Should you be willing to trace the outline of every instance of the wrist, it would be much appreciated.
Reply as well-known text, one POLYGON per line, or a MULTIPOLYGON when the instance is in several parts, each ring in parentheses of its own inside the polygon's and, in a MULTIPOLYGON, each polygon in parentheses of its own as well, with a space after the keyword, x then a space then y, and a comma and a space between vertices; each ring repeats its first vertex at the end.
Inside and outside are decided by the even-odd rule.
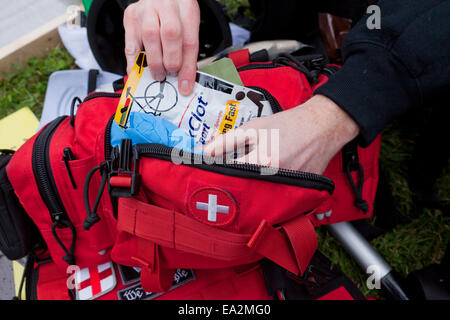
POLYGON ((312 116, 312 119, 318 127, 320 127, 330 141, 333 141, 339 149, 347 143, 357 137, 360 131, 359 125, 341 108, 332 100, 325 96, 319 94, 314 96, 303 105, 300 107, 308 109, 312 116))

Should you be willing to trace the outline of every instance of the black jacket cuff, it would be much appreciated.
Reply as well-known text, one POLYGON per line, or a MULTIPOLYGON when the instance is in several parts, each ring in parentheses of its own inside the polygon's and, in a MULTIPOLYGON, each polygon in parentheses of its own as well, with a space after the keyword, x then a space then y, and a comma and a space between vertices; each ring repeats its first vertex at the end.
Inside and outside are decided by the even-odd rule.
POLYGON ((368 146, 391 120, 418 103, 422 99, 420 91, 416 81, 409 73, 402 63, 389 51, 377 43, 362 42, 353 44, 346 48, 348 53, 343 67, 322 86, 315 90, 315 94, 321 94, 328 97, 349 114, 361 129, 358 139, 358 144, 363 147, 368 146))

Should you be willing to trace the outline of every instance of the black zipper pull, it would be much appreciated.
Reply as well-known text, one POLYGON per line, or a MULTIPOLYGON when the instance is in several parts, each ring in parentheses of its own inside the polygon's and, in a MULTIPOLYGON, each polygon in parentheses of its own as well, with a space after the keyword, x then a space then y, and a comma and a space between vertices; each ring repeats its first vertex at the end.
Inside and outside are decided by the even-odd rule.
POLYGON ((358 159, 358 154, 357 145, 355 141, 353 141, 344 146, 342 150, 343 170, 346 174, 349 181, 352 189, 354 193, 355 197, 354 205, 359 209, 365 214, 369 211, 369 206, 366 200, 362 198, 364 182, 364 170, 358 159), (354 180, 351 174, 352 171, 357 171, 359 176, 359 181, 358 185, 354 180))
POLYGON ((70 179, 73 187, 75 189, 77 189, 77 187, 74 179, 69 165, 69 161, 74 160, 74 156, 70 148, 66 147, 63 152, 63 160, 70 179))

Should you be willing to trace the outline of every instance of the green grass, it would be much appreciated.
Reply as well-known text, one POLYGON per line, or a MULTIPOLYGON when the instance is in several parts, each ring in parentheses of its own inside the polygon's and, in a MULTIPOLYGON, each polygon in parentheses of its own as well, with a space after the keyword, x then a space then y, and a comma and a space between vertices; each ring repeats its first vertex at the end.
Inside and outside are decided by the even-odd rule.
MULTIPOLYGON (((441 211, 427 209, 421 216, 407 224, 399 225, 390 232, 372 241, 374 247, 400 275, 405 276, 410 272, 433 263, 438 263, 444 254, 445 247, 450 237, 450 217, 444 216, 441 211)), ((55 48, 43 59, 32 58, 26 64, 15 67, 15 71, 7 74, 5 79, 0 79, 0 118, 26 106, 30 107, 37 117, 41 115, 47 82, 51 73, 58 70, 71 69, 76 68, 73 59, 64 48, 55 48)), ((380 159, 380 163, 386 170, 389 182, 396 202, 395 210, 405 217, 411 217, 413 205, 412 193, 408 186, 406 169, 411 158, 411 154, 414 147, 417 134, 413 129, 415 125, 413 119, 404 119, 388 126, 384 131, 380 159)), ((319 235, 319 248, 326 255, 346 273, 360 288, 366 295, 379 296, 379 292, 375 290, 368 290, 365 284, 367 277, 347 254, 341 246, 323 228, 318 231, 319 235)), ((450 200, 450 165, 448 165, 438 183, 438 198, 448 204, 450 200)), ((236 12, 239 5, 245 5, 248 1, 232 0, 222 0, 221 3, 227 3, 229 12, 236 12)))
MULTIPOLYGON (((248 0, 218 0, 218 2, 222 4, 224 7, 231 21, 233 21, 234 15, 237 14, 239 7, 243 6, 244 7, 249 7, 249 3, 248 0)), ((244 15, 249 18, 253 20, 254 20, 254 16, 252 12, 248 9, 244 10, 244 15)))
POLYGON ((249 4, 248 0, 218 0, 218 2, 225 6, 225 8, 229 16, 231 16, 237 12, 239 7, 242 6, 247 7, 250 5, 249 4))
POLYGON ((4 116, 24 107, 29 107, 35 114, 39 118, 41 114, 47 85, 48 79, 52 72, 60 70, 75 69, 74 60, 64 48, 55 48, 48 53, 45 58, 41 59, 34 57, 28 60, 25 64, 13 66, 13 71, 2 75, 4 76, 0 81, 0 118, 3 118, 4 116))

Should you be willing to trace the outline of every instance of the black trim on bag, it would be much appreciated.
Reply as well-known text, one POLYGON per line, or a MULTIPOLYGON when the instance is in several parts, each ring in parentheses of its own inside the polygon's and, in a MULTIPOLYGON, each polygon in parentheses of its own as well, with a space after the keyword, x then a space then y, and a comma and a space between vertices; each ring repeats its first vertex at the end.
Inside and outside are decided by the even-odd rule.
POLYGON ((270 92, 263 88, 258 86, 249 86, 247 87, 260 92, 265 96, 265 97, 268 102, 270 103, 273 113, 277 113, 283 111, 282 107, 281 106, 277 100, 270 92))
MULTIPOLYGON (((277 173, 273 175, 261 175, 262 170, 267 169, 273 171, 275 169, 259 165, 235 163, 231 164, 218 164, 210 165, 215 162, 209 157, 204 156, 200 164, 198 159, 199 155, 178 150, 177 153, 181 158, 185 157, 191 160, 189 165, 197 168, 222 174, 245 178, 255 179, 272 182, 322 190, 326 190, 331 194, 334 190, 334 182, 330 179, 323 176, 310 173, 284 169, 276 169, 277 173), (207 157, 209 161, 204 161, 207 157)), ((141 144, 135 145, 138 156, 143 155, 161 159, 161 160, 172 161, 171 156, 174 148, 159 144, 141 144)), ((114 120, 114 115, 112 115, 106 126, 105 137, 105 160, 112 160, 111 132, 111 127, 114 120)), ((262 92, 269 102, 274 113, 282 111, 281 107, 277 100, 266 90, 260 87, 253 86, 249 88, 262 92)))
POLYGON ((29 273, 26 274, 25 289, 26 296, 26 300, 38 300, 37 292, 39 280, 40 267, 44 264, 53 262, 51 258, 41 259, 38 257, 36 253, 34 253, 34 257, 35 259, 33 264, 30 269, 29 273), (34 267, 34 264, 36 264, 36 267, 34 267))
POLYGON ((317 83, 318 81, 318 74, 325 74, 328 76, 330 76, 340 69, 339 68, 331 65, 326 65, 323 55, 319 54, 308 55, 302 56, 296 56, 288 54, 281 54, 276 58, 272 61, 268 63, 256 63, 250 64, 237 68, 238 73, 239 72, 258 69, 270 69, 286 67, 291 67, 305 75, 310 82, 317 83))
POLYGON ((115 98, 120 98, 122 94, 118 93, 102 92, 94 92, 85 97, 85 98, 83 101, 83 103, 93 99, 96 98, 104 97, 115 98))
POLYGON ((37 228, 23 207, 16 194, 7 174, 7 167, 14 154, 13 150, 0 150, 0 251, 10 260, 16 260, 24 257, 29 254, 33 247, 41 241, 41 236, 37 228))
POLYGON ((75 264, 73 253, 76 239, 76 231, 68 216, 57 188, 52 171, 49 153, 51 140, 56 130, 59 126, 68 116, 61 116, 50 123, 43 129, 36 139, 33 146, 32 161, 32 167, 38 189, 42 199, 49 211, 53 224, 51 228, 52 234, 57 242, 65 253, 63 260, 70 265, 75 264), (66 248, 56 232, 56 228, 66 228, 70 228, 72 235, 72 239, 70 249, 66 248))
POLYGON ((290 185, 327 191, 331 194, 334 190, 334 182, 327 177, 311 173, 284 169, 276 169, 254 164, 242 163, 236 163, 238 162, 220 164, 214 163, 215 159, 207 156, 195 154, 160 144, 147 143, 149 144, 137 144, 134 146, 138 156, 150 157, 172 162, 172 155, 176 154, 180 159, 187 160, 188 163, 181 163, 184 165, 190 166, 204 170, 237 177, 261 180, 290 185), (261 174, 266 169, 269 171, 277 170, 275 174, 261 174))
POLYGON ((21 300, 22 298, 22 292, 25 284, 25 297, 28 301, 30 295, 26 285, 31 280, 35 259, 36 258, 34 252, 31 252, 27 257, 22 276, 21 280, 17 294, 13 299, 14 300, 21 300))
POLYGON ((111 152, 112 148, 111 143, 111 130, 112 124, 114 120, 115 114, 113 114, 109 120, 107 124, 105 133, 104 150, 105 160, 109 160, 111 157, 111 152))
POLYGON ((32 166, 37 185, 42 199, 49 210, 53 222, 57 221, 57 217, 68 219, 67 214, 60 198, 52 172, 49 156, 50 141, 57 128, 67 116, 61 116, 53 121, 43 129, 36 139, 33 147, 32 162, 32 166))
POLYGON ((37 291, 38 284, 39 280, 39 269, 40 265, 38 264, 36 268, 32 270, 30 276, 27 280, 25 285, 26 287, 26 300, 38 300, 37 291))

